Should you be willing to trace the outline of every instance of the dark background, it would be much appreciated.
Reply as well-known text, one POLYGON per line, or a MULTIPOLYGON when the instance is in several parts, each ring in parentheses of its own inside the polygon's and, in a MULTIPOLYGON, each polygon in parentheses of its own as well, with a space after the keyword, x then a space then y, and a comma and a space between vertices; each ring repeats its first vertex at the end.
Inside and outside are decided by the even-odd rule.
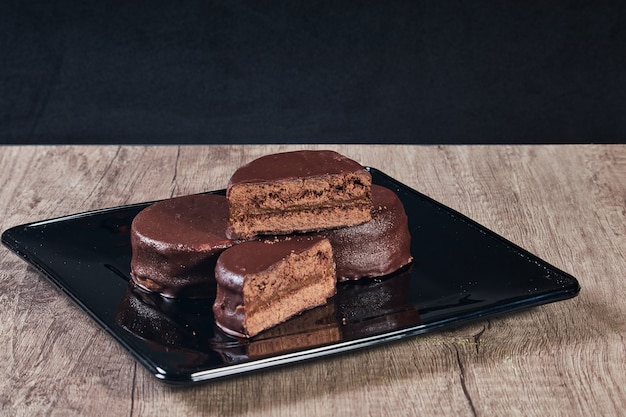
POLYGON ((0 3, 0 143, 259 143, 624 143, 626 138, 626 2, 560 1, 291 1, 206 1, 184 2, 148 1, 6 1, 0 3))

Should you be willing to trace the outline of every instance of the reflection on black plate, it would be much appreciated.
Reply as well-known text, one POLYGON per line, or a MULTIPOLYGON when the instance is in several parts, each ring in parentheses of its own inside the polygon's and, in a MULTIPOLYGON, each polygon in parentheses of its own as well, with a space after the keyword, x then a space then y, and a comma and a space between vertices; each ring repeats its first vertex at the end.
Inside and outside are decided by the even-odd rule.
POLYGON ((149 203, 89 212, 10 228, 2 234, 2 242, 27 262, 42 272, 66 293, 156 377, 170 383, 188 384, 352 350, 464 323, 478 319, 573 297, 580 291, 576 279, 481 226, 466 217, 411 189, 371 167, 374 182, 394 190, 402 201, 408 216, 412 240, 411 252, 416 260, 411 267, 386 277, 338 284, 338 294, 325 305, 308 311, 249 340, 242 340, 225 335, 214 326, 210 300, 172 300, 138 290, 129 281, 130 256, 129 230, 133 217, 149 203))

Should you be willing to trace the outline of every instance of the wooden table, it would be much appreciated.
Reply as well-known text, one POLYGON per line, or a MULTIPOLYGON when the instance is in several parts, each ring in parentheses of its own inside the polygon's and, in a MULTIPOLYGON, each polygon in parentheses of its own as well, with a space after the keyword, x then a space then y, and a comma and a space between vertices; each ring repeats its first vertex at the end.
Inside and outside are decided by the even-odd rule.
MULTIPOLYGON (((384 416, 419 415, 582 415, 624 415, 626 408, 626 145, 495 146, 306 146, 311 149, 332 148, 363 163, 380 169, 408 185, 457 210, 578 278, 582 288, 579 297, 480 322, 451 331, 445 331, 357 352, 218 381, 186 389, 173 388, 157 381, 62 293, 5 247, 0 251, 0 416, 63 415, 187 416, 192 415, 363 415, 384 416)), ((0 228, 88 210, 154 200, 224 187, 234 169, 247 161, 267 153, 304 148, 300 146, 201 146, 193 147, 61 146, 57 147, 0 147, 0 228)))

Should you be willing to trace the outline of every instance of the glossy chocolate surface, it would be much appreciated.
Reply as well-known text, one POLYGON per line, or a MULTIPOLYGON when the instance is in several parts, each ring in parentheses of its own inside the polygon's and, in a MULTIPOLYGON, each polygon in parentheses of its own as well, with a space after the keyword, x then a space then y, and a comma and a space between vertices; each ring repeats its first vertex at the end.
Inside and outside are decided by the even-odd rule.
POLYGON ((266 238, 253 241, 244 242, 222 253, 218 258, 216 268, 216 280, 219 285, 238 290, 242 289, 244 275, 258 273, 263 271, 292 253, 299 253, 309 249, 324 238, 319 236, 287 236, 289 237, 266 238))
POLYGON ((323 176, 329 174, 338 174, 354 172, 361 172, 368 175, 367 171, 357 162, 346 157, 336 152, 327 150, 315 151, 299 151, 279 153, 263 156, 237 169, 230 179, 228 187, 240 183, 266 182, 292 178, 323 176))
POLYGON ((225 249, 233 245, 234 241, 226 237, 226 229, 228 225, 228 204, 224 195, 196 194, 164 200, 151 205, 137 214, 132 223, 130 240, 132 248, 131 276, 138 285, 148 290, 159 292, 167 296, 207 296, 214 292, 213 269, 218 255, 225 249))

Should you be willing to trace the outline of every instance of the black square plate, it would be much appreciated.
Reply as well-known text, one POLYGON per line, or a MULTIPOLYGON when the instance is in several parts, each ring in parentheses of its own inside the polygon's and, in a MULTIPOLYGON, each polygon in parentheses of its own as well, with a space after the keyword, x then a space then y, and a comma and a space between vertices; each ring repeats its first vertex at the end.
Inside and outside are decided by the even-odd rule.
POLYGON ((213 300, 167 299, 134 289, 129 276, 131 252, 129 240, 130 224, 135 215, 150 203, 139 204, 94 211, 14 227, 2 233, 2 242, 57 285, 157 378, 172 384, 189 384, 353 350, 465 323, 475 320, 574 297, 581 290, 576 279, 457 212, 402 184, 376 169, 370 168, 374 182, 395 191, 404 204, 412 237, 411 251, 416 261, 410 266, 389 276, 339 284, 337 294, 328 304, 311 310, 245 342, 225 335, 215 328, 211 308, 213 300))

